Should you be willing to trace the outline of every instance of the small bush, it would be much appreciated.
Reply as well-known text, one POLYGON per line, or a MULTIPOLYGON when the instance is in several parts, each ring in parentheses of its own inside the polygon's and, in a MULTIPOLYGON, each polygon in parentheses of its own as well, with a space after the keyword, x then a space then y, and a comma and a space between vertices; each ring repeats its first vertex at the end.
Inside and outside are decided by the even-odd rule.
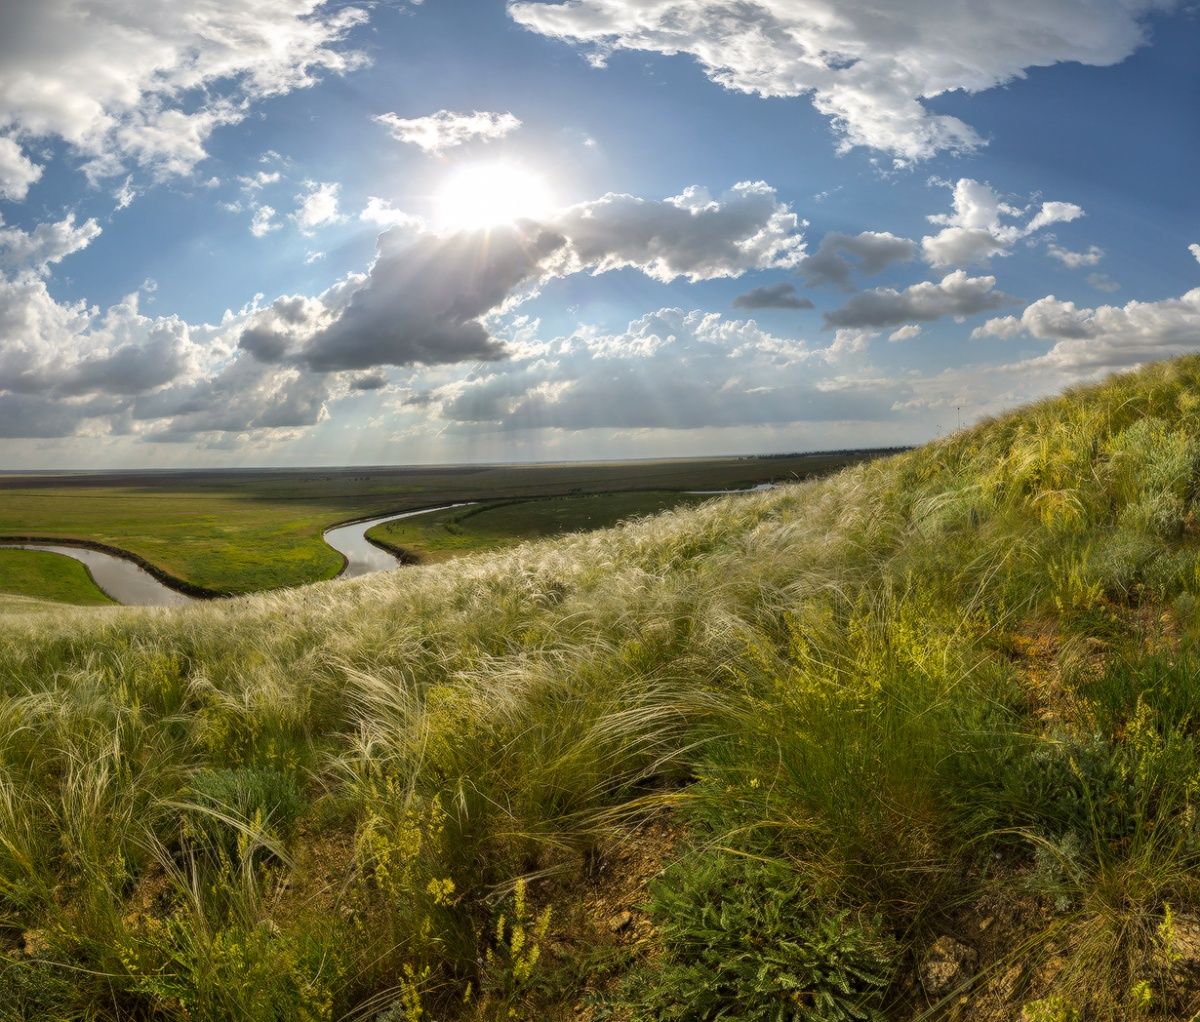
POLYGON ((189 800, 196 808, 185 817, 185 835, 190 843, 221 851, 230 856, 237 854, 252 834, 261 833, 274 835, 285 840, 292 836, 296 822, 304 808, 304 802, 295 777, 267 768, 200 769, 192 778, 189 800))
POLYGON ((814 902, 806 893, 800 876, 785 865, 722 852, 686 858, 670 868, 652 888, 651 910, 663 943, 662 962, 640 973, 632 984, 642 1017, 693 1022, 856 1022, 881 1018, 880 1005, 894 967, 895 945, 871 923, 814 902))

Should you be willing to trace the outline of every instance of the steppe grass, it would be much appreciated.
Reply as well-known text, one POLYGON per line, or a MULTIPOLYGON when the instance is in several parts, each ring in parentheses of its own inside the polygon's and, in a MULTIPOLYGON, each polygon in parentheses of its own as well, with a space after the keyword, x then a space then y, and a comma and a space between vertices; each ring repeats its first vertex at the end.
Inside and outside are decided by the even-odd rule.
POLYGON ((640 517, 676 507, 695 505, 705 499, 702 495, 663 491, 635 491, 557 497, 503 502, 487 502, 382 524, 367 531, 368 538, 423 563, 444 560, 465 554, 503 549, 528 540, 559 536, 568 533, 611 527, 629 518, 640 517))
POLYGON ((1044 402, 907 454, 771 493, 731 497, 594 532, 441 565, 180 610, 9 616, 0 625, 0 1007, 14 1019, 401 1020, 594 1018, 818 1022, 846 1019, 1191 1019, 1199 1006, 1197 648, 1196 478, 1200 459, 1200 359, 1181 359, 1044 402), (625 905, 647 928, 606 920, 626 853, 665 827, 674 841, 625 905), (923 967, 929 949, 948 933, 978 948, 943 984, 923 967))

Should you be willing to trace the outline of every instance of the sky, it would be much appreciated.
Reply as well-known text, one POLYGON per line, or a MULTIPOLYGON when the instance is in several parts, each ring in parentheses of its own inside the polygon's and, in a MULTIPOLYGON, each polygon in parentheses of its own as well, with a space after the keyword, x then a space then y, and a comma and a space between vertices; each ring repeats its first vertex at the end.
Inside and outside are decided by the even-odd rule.
POLYGON ((42 0, 0 3, 0 469, 458 463, 769 453, 918 443, 1065 387, 1200 347, 1200 6, 1181 0, 525 0, 328 0, 42 0))

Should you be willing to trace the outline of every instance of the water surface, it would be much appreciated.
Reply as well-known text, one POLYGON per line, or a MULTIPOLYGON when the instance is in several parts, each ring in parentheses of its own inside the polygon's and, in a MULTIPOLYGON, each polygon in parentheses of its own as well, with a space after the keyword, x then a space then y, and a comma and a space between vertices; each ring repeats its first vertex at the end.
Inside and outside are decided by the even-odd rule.
POLYGON ((469 505, 475 502, 461 502, 453 504, 396 514, 385 515, 331 528, 323 534, 324 541, 347 557, 347 565, 338 577, 349 578, 392 569, 400 565, 400 560, 390 553, 367 540, 365 532, 379 524, 469 505))
POLYGON ((192 598, 167 586, 134 562, 102 551, 77 546, 34 543, 5 544, 23 549, 44 551, 69 557, 81 562, 87 567, 97 586, 109 596, 121 604, 147 606, 173 606, 191 602, 192 598))

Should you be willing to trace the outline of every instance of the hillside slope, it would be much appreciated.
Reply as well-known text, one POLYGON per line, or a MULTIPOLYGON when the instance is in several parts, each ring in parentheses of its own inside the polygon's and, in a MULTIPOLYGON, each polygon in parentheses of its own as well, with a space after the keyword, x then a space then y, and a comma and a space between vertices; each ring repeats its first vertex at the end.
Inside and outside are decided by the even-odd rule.
POLYGON ((1200 748, 1196 736, 1198 555, 1194 504, 1200 455, 1200 358, 1151 367, 1021 411, 910 453, 767 494, 728 498, 610 530, 442 565, 174 611, 85 610, 0 620, 0 1018, 245 1020, 586 1018, 698 1020, 1003 1019, 1190 1019, 1200 1006, 1200 748))

